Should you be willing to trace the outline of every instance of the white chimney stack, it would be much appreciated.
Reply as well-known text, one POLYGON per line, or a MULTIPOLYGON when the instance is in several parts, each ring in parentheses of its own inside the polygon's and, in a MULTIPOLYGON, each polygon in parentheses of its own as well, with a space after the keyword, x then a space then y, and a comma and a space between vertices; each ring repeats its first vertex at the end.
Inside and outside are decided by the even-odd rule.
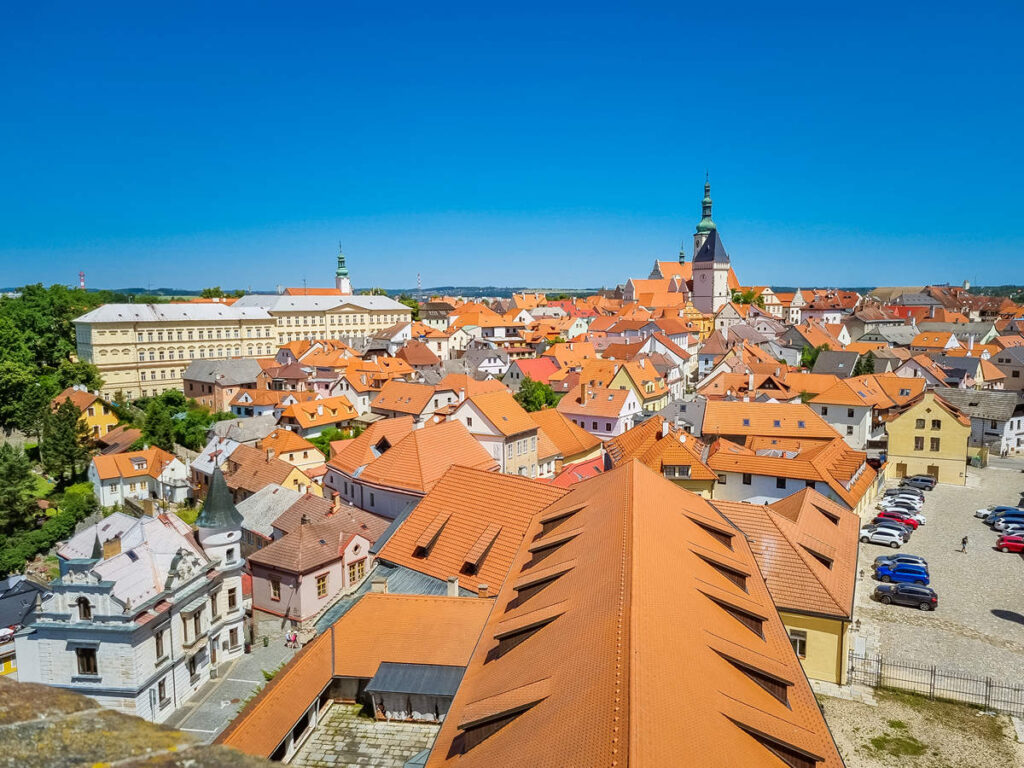
POLYGON ((457 577, 451 577, 447 579, 447 597, 459 597, 459 581, 457 577))

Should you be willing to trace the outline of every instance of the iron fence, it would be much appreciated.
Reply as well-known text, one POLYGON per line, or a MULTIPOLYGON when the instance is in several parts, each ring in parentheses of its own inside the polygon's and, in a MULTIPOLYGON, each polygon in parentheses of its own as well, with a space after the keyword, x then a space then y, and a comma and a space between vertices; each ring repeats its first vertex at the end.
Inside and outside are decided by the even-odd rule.
POLYGON ((930 698, 959 702, 1024 718, 1024 685, 1009 684, 1002 679, 976 676, 935 666, 915 665, 878 656, 859 655, 850 651, 849 681, 877 688, 891 688, 921 694, 930 698))

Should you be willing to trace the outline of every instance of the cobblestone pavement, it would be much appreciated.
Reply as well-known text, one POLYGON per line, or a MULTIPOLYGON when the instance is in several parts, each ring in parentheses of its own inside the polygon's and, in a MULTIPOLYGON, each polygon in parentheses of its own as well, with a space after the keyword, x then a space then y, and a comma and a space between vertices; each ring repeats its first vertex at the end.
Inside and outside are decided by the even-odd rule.
MULTIPOLYGON (((924 612, 901 606, 886 606, 870 599, 876 585, 871 566, 875 557, 897 551, 875 544, 861 544, 855 614, 862 624, 854 634, 853 646, 858 652, 879 653, 894 660, 954 669, 976 676, 1005 677, 1008 670, 1019 670, 1024 660, 1024 559, 1020 555, 1000 553, 994 549, 996 534, 973 514, 976 509, 993 504, 1016 504, 1024 487, 1024 460, 1002 461, 1000 467, 969 470, 966 487, 940 485, 926 494, 923 512, 929 521, 912 534, 911 541, 898 551, 922 556, 928 560, 933 588, 939 593, 939 608, 933 612, 924 612), (963 535, 970 537, 966 555, 958 552, 963 535)), ((869 520, 874 512, 868 509, 864 516, 869 520)))
POLYGON ((432 745, 439 729, 439 725, 375 721, 368 717, 360 716, 361 706, 336 704, 329 710, 324 721, 319 724, 291 761, 291 765, 303 768, 341 768, 345 766, 360 766, 366 768, 402 768, 407 760, 432 745))

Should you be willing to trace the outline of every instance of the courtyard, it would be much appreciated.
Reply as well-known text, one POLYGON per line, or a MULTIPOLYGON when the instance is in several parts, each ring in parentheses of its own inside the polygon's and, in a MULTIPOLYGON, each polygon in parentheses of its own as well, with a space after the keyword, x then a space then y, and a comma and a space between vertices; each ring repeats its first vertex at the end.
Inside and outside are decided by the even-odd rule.
MULTIPOLYGON (((1017 505, 1024 490, 1024 460, 1002 460, 995 466, 983 469, 969 469, 966 487, 940 485, 925 494, 923 513, 928 519, 898 552, 923 556, 929 563, 931 586, 939 595, 938 610, 929 612, 875 602, 871 595, 879 582, 873 578, 872 563, 876 557, 898 551, 867 542, 860 545, 855 615, 860 627, 854 631, 852 647, 856 653, 914 664, 931 665, 972 675, 1004 681, 1010 670, 1019 670, 1024 660, 1024 557, 994 550, 997 534, 973 515, 976 509, 993 504, 1017 505), (967 553, 960 553, 961 538, 968 536, 967 553)), ((865 523, 875 513, 870 509, 865 512, 865 523)))

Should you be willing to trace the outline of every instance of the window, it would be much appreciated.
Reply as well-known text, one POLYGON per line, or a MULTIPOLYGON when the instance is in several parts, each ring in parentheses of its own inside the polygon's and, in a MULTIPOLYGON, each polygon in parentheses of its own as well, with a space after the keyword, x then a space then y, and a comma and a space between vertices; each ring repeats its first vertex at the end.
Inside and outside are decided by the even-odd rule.
POLYGON ((920 451, 924 449, 924 439, 921 435, 914 438, 914 451, 920 451))
POLYGON ((328 582, 328 574, 322 574, 316 577, 316 582, 317 598, 323 598, 327 596, 328 582))
POLYGON ((472 417, 467 417, 466 422, 467 420, 467 427, 472 427, 473 425, 472 417))
POLYGON ((235 588, 228 589, 228 610, 231 611, 235 610, 237 606, 237 592, 235 588))
POLYGON ((198 674, 199 663, 197 654, 189 658, 187 664, 188 672, 189 670, 190 679, 194 681, 198 674))
POLYGON ((596 431, 598 429, 598 425, 596 421, 592 421, 592 429, 596 431))
POLYGON ((350 585, 357 583, 362 580, 365 574, 365 559, 348 565, 348 576, 350 585))
POLYGON ((776 479, 776 485, 777 489, 786 489, 786 478, 778 477, 776 479))
POLYGON ((854 433, 854 428, 851 424, 846 427, 846 434, 851 437, 854 433))
POLYGON ((788 633, 794 651, 799 658, 806 658, 806 651, 807 635, 806 631, 789 629, 788 633))
POLYGON ((1011 373, 1011 377, 1014 378, 1020 378, 1020 370, 1012 370, 1011 373))
POLYGON ((749 473, 742 473, 742 484, 747 485, 752 485, 752 475, 749 473))
POLYGON ((931 430, 940 430, 942 425, 941 420, 937 419, 931 419, 931 430))
POLYGON ((821 406, 821 415, 823 415, 823 416, 828 414, 828 407, 826 406, 821 406))
POLYGON ((727 473, 719 473, 718 476, 718 483, 722 485, 726 484, 727 477, 727 473))
POLYGON ((169 701, 167 697, 166 686, 166 678, 159 681, 157 689, 158 695, 158 700, 161 707, 165 706, 169 701))
POLYGON ((92 648, 78 648, 76 651, 78 675, 98 675, 96 650, 92 648))
POLYGON ((854 416, 854 409, 852 408, 848 408, 847 413, 847 417, 849 418, 853 418, 854 416))
POLYGON ((218 602, 218 594, 213 592, 210 596, 210 608, 212 620, 214 620, 219 617, 218 602))
POLYGON ((197 611, 193 616, 193 623, 194 637, 197 638, 202 634, 202 617, 201 613, 197 611))
POLYGON ((373 492, 371 492, 370 495, 370 507, 375 506, 375 496, 373 492))
POLYGON ((226 550, 225 559, 225 563, 229 564, 233 563, 235 559, 234 552, 234 548, 230 548, 226 550))
POLYGON ((159 630, 154 635, 156 657, 158 661, 165 657, 164 638, 164 630, 159 630))
POLYGON ((605 428, 606 432, 610 432, 612 427, 611 423, 609 422, 610 423, 606 423, 605 428))
POLYGON ((280 581, 277 579, 270 579, 271 597, 272 601, 280 601, 281 597, 280 586, 280 581))
POLYGON ((76 602, 79 620, 84 621, 92 621, 92 615, 91 606, 87 598, 81 597, 76 602))
POLYGON ((930 438, 930 451, 934 452, 938 452, 940 449, 940 438, 930 438))
POLYGON ((239 644, 239 636, 237 628, 232 628, 229 632, 229 646, 232 648, 237 648, 239 644))
POLYGON ((917 429, 924 429, 925 427, 925 419, 921 418, 917 419, 916 418, 915 427, 917 429))

